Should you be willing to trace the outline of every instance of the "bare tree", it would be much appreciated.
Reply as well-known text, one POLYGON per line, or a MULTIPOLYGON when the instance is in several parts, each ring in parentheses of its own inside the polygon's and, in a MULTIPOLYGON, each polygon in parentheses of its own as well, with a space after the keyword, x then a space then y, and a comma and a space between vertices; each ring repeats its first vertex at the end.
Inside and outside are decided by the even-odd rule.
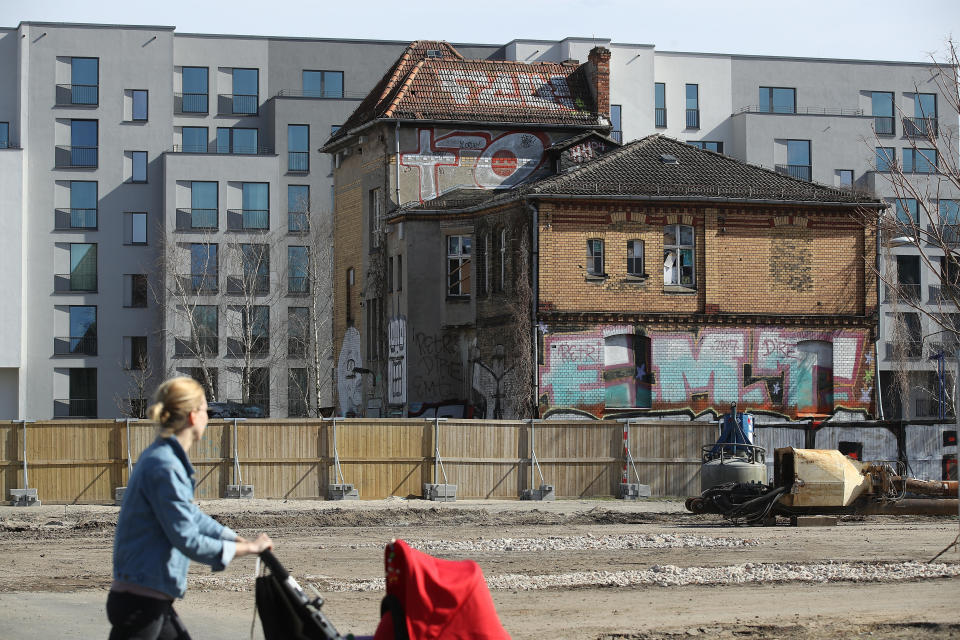
POLYGON ((115 404, 122 415, 131 418, 145 419, 149 391, 154 387, 154 378, 157 371, 146 350, 131 354, 131 360, 120 363, 127 375, 127 386, 123 394, 117 393, 114 397, 115 404))

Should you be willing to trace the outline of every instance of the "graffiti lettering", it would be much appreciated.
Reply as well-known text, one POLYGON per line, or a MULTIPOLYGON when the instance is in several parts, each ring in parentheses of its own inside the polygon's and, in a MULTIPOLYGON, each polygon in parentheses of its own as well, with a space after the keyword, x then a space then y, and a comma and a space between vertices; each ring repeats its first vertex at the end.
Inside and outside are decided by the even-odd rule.
POLYGON ((551 344, 551 358, 556 358, 561 362, 580 362, 592 364, 600 363, 601 351, 597 344, 570 342, 568 343, 561 342, 551 344))
POLYGON ((575 108, 566 77, 524 72, 488 74, 481 71, 468 71, 456 69, 437 69, 436 74, 442 88, 450 94, 455 102, 461 105, 481 104, 493 104, 499 107, 508 106, 555 110, 567 110, 575 108))
POLYGON ((580 163, 596 158, 603 154, 607 149, 607 145, 597 140, 590 140, 571 147, 568 152, 572 161, 580 163))
POLYGON ((798 353, 796 347, 796 343, 782 340, 775 338, 762 338, 758 351, 758 355, 762 357, 768 357, 774 354, 782 357, 798 359, 801 357, 798 353))

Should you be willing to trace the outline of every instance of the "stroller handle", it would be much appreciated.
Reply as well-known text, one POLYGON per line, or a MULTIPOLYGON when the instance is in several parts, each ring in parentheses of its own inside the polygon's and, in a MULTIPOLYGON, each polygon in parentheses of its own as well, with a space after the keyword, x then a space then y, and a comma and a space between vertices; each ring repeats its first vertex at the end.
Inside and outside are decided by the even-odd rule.
POLYGON ((272 573, 276 575, 281 581, 286 581, 290 574, 271 551, 272 550, 264 550, 259 555, 262 561, 268 566, 272 573))

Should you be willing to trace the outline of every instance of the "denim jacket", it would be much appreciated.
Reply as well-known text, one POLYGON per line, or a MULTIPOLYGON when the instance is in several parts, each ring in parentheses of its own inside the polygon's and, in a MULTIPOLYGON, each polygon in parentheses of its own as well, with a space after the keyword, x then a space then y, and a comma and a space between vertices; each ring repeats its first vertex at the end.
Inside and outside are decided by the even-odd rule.
POLYGON ((182 597, 186 590, 186 577, 191 559, 210 565, 214 571, 222 571, 234 556, 236 533, 201 512, 194 503, 195 471, 176 437, 159 437, 141 455, 129 479, 119 516, 114 539, 113 580, 141 586, 168 594, 172 597, 182 597))

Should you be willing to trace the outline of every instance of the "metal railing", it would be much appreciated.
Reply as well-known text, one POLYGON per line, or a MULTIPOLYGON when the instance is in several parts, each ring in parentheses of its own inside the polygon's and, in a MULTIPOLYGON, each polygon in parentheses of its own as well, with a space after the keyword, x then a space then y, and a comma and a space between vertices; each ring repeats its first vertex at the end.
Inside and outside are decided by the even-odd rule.
POLYGON ((889 360, 900 357, 909 358, 921 358, 923 349, 922 350, 923 343, 919 340, 907 339, 901 342, 895 343, 887 342, 885 345, 886 359, 889 360))
POLYGON ((359 91, 346 91, 342 90, 338 91, 314 90, 288 89, 280 89, 275 95, 275 97, 297 97, 310 98, 333 99, 362 99, 366 97, 367 93, 359 91))
POLYGON ((55 166, 58 168, 96 168, 98 165, 98 146, 65 146, 57 145, 55 151, 55 166))
POLYGON ((261 336, 254 336, 248 345, 243 338, 227 338, 227 357, 241 357, 248 355, 255 357, 263 357, 269 354, 269 338, 261 336))
POLYGON ((610 137, 614 140, 619 143, 622 143, 622 131, 620 130, 612 130, 610 133, 610 137))
MULTIPOLYGON (((833 107, 795 107, 797 108, 788 115, 822 115, 845 116, 864 116, 863 110, 859 108, 833 107)), ((737 110, 736 113, 782 114, 785 112, 776 111, 756 105, 747 105, 737 110)))
POLYGON ((920 301, 922 296, 922 291, 920 283, 901 283, 895 287, 884 285, 884 302, 887 303, 893 302, 894 298, 898 298, 902 300, 920 301))
POLYGON ((895 122, 893 117, 881 116, 874 116, 874 130, 877 135, 894 135, 895 131, 895 122))
POLYGON ((176 231, 193 231, 216 230, 218 227, 218 209, 198 208, 176 209, 176 231))
POLYGON ((272 147, 247 145, 233 145, 227 149, 222 149, 216 145, 207 145, 206 147, 196 146, 173 145, 170 149, 173 153, 217 154, 224 155, 274 155, 275 151, 272 147))
POLYGON ((227 277, 227 294, 234 295, 257 294, 268 294, 270 288, 269 275, 264 274, 252 275, 232 275, 227 277))
POLYGON ((937 118, 913 117, 915 118, 903 118, 904 135, 910 137, 936 137, 938 134, 938 127, 937 118))
POLYGON ((97 338, 94 336, 72 336, 68 337, 54 337, 54 355, 58 356, 75 355, 84 355, 93 356, 97 355, 97 338))
POLYGON ((308 212, 288 212, 288 232, 295 233, 307 233, 310 229, 308 212))
POLYGON ((175 357, 184 357, 189 358, 201 356, 215 356, 218 352, 219 336, 205 336, 201 337, 175 337, 174 353, 175 357))
POLYGON ((54 399, 54 418, 95 418, 97 415, 97 400, 94 398, 71 398, 67 399, 54 399))
POLYGON ((241 209, 239 210, 228 210, 227 229, 232 231, 249 230, 269 230, 269 210, 251 209, 241 209))
POLYGON ((96 230, 98 225, 97 216, 98 210, 95 208, 67 208, 67 209, 55 209, 55 230, 62 230, 75 229, 96 230))
POLYGON ((775 167, 776 172, 785 175, 801 180, 807 181, 811 181, 812 168, 810 165, 778 164, 775 167))
POLYGON ((288 170, 292 172, 309 172, 309 152, 301 151, 288 151, 288 170))
POLYGON ((208 93, 175 93, 174 110, 175 114, 204 114, 208 113, 208 93))
POLYGON ((217 274, 192 274, 183 276, 184 283, 184 289, 193 293, 200 294, 215 294, 219 290, 217 274))
POLYGON ((97 274, 71 274, 55 274, 54 291, 58 293, 68 293, 72 292, 83 293, 92 293, 97 292, 97 274))
POLYGON ((259 102, 258 95, 242 94, 218 94, 218 113, 226 115, 258 115, 259 102))
POLYGON ((305 294, 309 293, 309 287, 310 285, 308 276, 288 276, 288 294, 305 294))
POLYGON ((686 128, 700 128, 700 113, 699 109, 686 109, 686 128))
POLYGON ((80 84, 56 84, 56 106, 97 106, 99 94, 98 85, 80 84))
POLYGON ((655 127, 667 127, 667 108, 655 108, 655 127))

